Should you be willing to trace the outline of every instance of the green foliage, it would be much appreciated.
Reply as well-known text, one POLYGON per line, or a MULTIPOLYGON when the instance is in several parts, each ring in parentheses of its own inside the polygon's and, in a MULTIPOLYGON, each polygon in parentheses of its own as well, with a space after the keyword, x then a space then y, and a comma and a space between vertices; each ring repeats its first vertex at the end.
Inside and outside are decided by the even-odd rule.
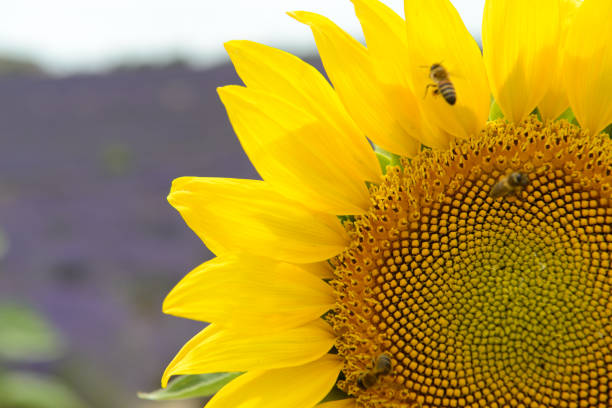
POLYGON ((337 216, 340 221, 343 225, 348 222, 349 223, 354 223, 355 221, 355 216, 351 215, 339 215, 341 216, 337 216))
POLYGON ((161 389, 148 393, 138 393, 139 398, 150 400, 173 400, 209 396, 215 393, 232 380, 243 373, 213 373, 211 374, 189 375, 179 377, 168 384, 166 388, 161 389))
POLYGON ((12 372, 10 373, 0 374, 0 405, 4 408, 82 408, 86 405, 63 384, 49 377, 26 372, 12 372))
POLYGON ((490 122, 504 117, 503 112, 502 112, 500 107, 495 100, 493 100, 490 107, 489 118, 490 122))
POLYGON ((348 394, 347 394, 335 386, 334 386, 328 394, 321 402, 327 402, 350 398, 349 397, 348 394))
POLYGON ((611 123, 601 132, 606 133, 610 137, 612 137, 612 123, 611 123))
POLYGON ((573 125, 578 125, 574 114, 571 108, 567 108, 557 119, 557 120, 561 120, 562 119, 566 120, 570 123, 575 124, 573 125))
POLYGON ((59 358, 65 348, 63 340, 58 332, 45 320, 29 307, 10 303, 2 303, 0 307, 0 351, 0 361, 25 362, 43 362, 59 358))
MULTIPOLYGON (((59 358, 65 350, 65 344, 58 331, 43 318, 28 306, 11 303, 1 303, 0 308, 0 361, 9 362, 13 364, 50 361, 59 358)), ((86 406, 66 385, 48 376, 23 371, 0 372, 0 407, 7 408, 81 408, 86 406)))
POLYGON ((397 155, 387 151, 375 145, 375 153, 377 158, 383 174, 387 174, 386 173, 387 166, 401 166, 401 158, 397 155))
POLYGON ((535 115, 539 121, 543 121, 542 118, 541 114, 538 107, 536 107, 536 108, 532 110, 531 115, 535 115))
POLYGON ((391 161, 390 157, 387 156, 378 152, 377 151, 376 156, 377 158, 382 171, 384 173, 386 172, 386 168, 390 165, 391 161))

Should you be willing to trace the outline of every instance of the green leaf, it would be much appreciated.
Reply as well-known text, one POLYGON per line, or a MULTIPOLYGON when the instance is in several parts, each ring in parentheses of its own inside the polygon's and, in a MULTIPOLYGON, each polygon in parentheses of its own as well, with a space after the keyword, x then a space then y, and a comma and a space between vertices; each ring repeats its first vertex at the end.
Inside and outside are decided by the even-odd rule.
POLYGON ((542 122, 542 117, 538 107, 535 107, 530 114, 533 115, 535 115, 540 122, 542 122))
POLYGON ((383 174, 386 173, 386 169, 389 164, 390 166, 391 160, 388 156, 379 152, 376 152, 376 156, 377 158, 383 174))
POLYGON ((496 101, 492 101, 490 108, 489 116, 489 120, 492 121, 499 119, 504 117, 503 113, 500 108, 496 101))
POLYGON ((400 156, 385 150, 374 144, 374 150, 383 174, 386 174, 386 170, 387 166, 401 166, 401 158, 400 156))
POLYGON ((67 386, 56 380, 50 377, 26 372, 12 372, 0 374, 0 407, 7 407, 32 408, 82 408, 86 406, 67 386))
POLYGON ((348 222, 350 223, 354 223, 355 221, 355 216, 351 215, 339 215, 337 217, 343 225, 348 222))
POLYGON ((556 120, 559 120, 564 119, 573 124, 577 125, 577 124, 574 113, 573 112, 571 108, 567 108, 556 120))
POLYGON ((611 123, 601 132, 606 133, 610 137, 612 137, 612 123, 611 123))
POLYGON ((320 403, 333 401, 350 398, 350 396, 335 386, 330 390, 330 391, 326 397, 320 403))
POLYGON ((0 308, 0 361, 27 362, 40 362, 53 360, 59 358, 65 349, 64 342, 59 332, 47 321, 28 306, 9 303, 1 303, 0 308))
POLYGON ((153 400, 170 400, 209 396, 215 393, 232 380, 243 373, 233 372, 235 373, 218 373, 181 376, 169 383, 168 387, 148 393, 139 392, 138 397, 142 399, 153 400))

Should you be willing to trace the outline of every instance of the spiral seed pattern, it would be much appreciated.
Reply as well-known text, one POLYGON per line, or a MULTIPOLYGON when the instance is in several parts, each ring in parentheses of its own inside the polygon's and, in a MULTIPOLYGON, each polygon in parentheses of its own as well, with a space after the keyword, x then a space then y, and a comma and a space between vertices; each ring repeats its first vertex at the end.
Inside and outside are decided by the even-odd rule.
POLYGON ((371 187, 372 210, 346 225, 353 242, 348 250, 333 260, 336 278, 332 282, 338 303, 331 322, 338 336, 337 351, 346 360, 339 386, 356 399, 359 407, 612 407, 612 276, 610 267, 612 243, 612 144, 607 137, 594 137, 567 123, 542 124, 533 117, 518 125, 492 122, 481 135, 441 153, 426 151, 411 162, 403 161, 403 168, 389 168, 384 184, 371 187), (379 379, 372 388, 358 388, 356 378, 370 367, 373 357, 386 352, 392 359, 391 373, 379 379), (518 171, 529 176, 528 186, 504 197, 491 198, 489 192, 502 176, 518 171))

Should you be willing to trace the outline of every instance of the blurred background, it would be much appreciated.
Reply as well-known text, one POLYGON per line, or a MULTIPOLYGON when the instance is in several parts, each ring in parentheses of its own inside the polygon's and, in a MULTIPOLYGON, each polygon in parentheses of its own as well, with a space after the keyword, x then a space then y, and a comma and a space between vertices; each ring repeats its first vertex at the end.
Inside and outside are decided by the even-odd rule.
MULTIPOLYGON (((204 325, 161 314, 162 298, 188 271, 212 256, 165 200, 172 179, 181 176, 211 176, 257 178, 232 131, 214 88, 239 82, 223 51, 223 42, 233 39, 252 39, 296 53, 320 68, 310 30, 285 15, 284 11, 306 9, 324 14, 361 40, 360 29, 349 0, 217 1, 206 0, 57 1, 0 1, 0 408, 199 407, 204 400, 153 402, 137 399, 137 392, 157 389, 162 371, 181 346, 204 325)), ((471 32, 479 39, 483 1, 453 1, 471 32)), ((385 2, 402 15, 403 0, 385 2)))

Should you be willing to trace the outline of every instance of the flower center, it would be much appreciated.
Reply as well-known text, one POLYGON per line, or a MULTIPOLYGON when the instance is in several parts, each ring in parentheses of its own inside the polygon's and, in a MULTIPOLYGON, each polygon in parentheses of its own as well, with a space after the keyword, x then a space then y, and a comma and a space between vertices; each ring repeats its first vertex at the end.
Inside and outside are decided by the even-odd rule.
POLYGON ((359 407, 608 407, 612 405, 612 277, 609 269, 612 244, 612 141, 603 137, 594 137, 572 125, 558 122, 544 125, 532 117, 519 125, 491 122, 482 134, 443 152, 426 151, 400 168, 390 169, 381 185, 371 187, 372 205, 369 212, 348 225, 352 243, 346 251, 331 261, 336 268, 333 283, 338 307, 330 320, 338 336, 337 349, 345 361, 340 388, 357 399, 359 407))

